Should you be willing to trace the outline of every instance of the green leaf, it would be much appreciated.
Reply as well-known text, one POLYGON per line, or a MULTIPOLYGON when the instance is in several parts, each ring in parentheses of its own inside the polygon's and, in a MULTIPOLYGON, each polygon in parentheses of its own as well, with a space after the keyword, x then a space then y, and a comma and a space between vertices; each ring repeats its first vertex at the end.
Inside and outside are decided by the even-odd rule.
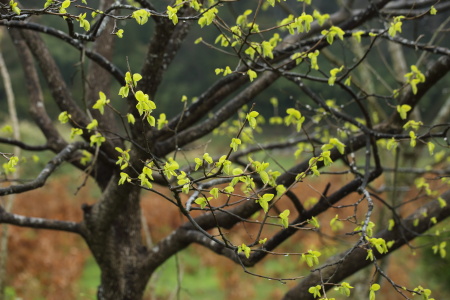
POLYGON ((133 115, 131 113, 127 113, 127 119, 128 123, 133 124, 135 123, 135 119, 133 115))
POLYGON ((166 115, 163 113, 161 113, 158 120, 157 121, 157 126, 158 130, 162 129, 167 123, 168 125, 168 120, 166 119, 166 115))
POLYGON ((403 76, 406 78, 406 83, 410 85, 412 90, 413 94, 417 94, 418 90, 417 86, 420 82, 421 83, 425 82, 426 79, 424 74, 414 65, 411 65, 411 72, 408 73, 403 76))
POLYGON ((337 231, 343 228, 343 224, 342 223, 339 219, 339 217, 337 213, 336 216, 332 219, 330 221, 330 225, 333 231, 337 231))
POLYGON ((335 35, 336 36, 343 41, 345 32, 340 28, 336 26, 331 26, 329 30, 323 30, 321 33, 325 36, 326 36, 327 41, 330 45, 333 43, 335 35))
POLYGON ((398 105, 397 107, 397 111, 400 115, 401 119, 403 119, 403 120, 407 118, 407 113, 411 110, 411 106, 409 105, 403 104, 405 105, 398 105))
POLYGON ((62 2, 61 7, 62 8, 67 8, 69 7, 71 3, 70 0, 66 0, 62 2))
POLYGON ((90 131, 97 128, 98 126, 98 121, 95 119, 94 119, 86 126, 86 130, 87 128, 89 132, 90 131))
POLYGON ((95 135, 90 136, 90 146, 92 146, 96 145, 98 147, 104 142, 106 141, 105 137, 103 137, 100 133, 96 133, 95 135))
POLYGON ((268 173, 264 171, 262 171, 258 174, 260 174, 261 179, 264 184, 268 184, 270 180, 268 173))
POLYGON ((147 10, 143 9, 139 9, 141 10, 137 10, 132 13, 132 18, 134 18, 139 25, 144 25, 146 22, 147 24, 148 18, 149 18, 151 14, 147 10))
POLYGON ((306 117, 302 116, 301 112, 293 108, 288 108, 286 111, 288 115, 284 119, 286 125, 288 126, 292 124, 296 125, 296 127, 298 133, 301 129, 303 122, 304 124, 305 118, 306 117))
POLYGON ((315 227, 316 228, 320 228, 320 226, 319 222, 317 218, 313 216, 309 221, 308 219, 308 223, 315 227))
POLYGON ((321 297, 321 293, 320 292, 322 287, 320 286, 322 285, 317 285, 313 287, 310 287, 308 290, 309 293, 313 294, 314 298, 321 297))
POLYGON ((225 70, 223 72, 223 76, 226 76, 232 73, 232 71, 230 67, 228 66, 226 66, 225 70))
POLYGON ((257 122, 256 118, 259 114, 259 113, 255 111, 251 111, 251 112, 247 114, 246 118, 248 121, 251 128, 255 129, 257 124, 257 122))
POLYGON ((438 197, 437 199, 441 208, 443 208, 447 206, 447 203, 446 202, 442 197, 438 197))
POLYGON ((85 31, 89 31, 90 27, 90 23, 85 19, 86 17, 86 13, 82 13, 78 16, 78 20, 80 24, 80 27, 84 28, 85 31))
POLYGON ((204 14, 199 18, 198 23, 202 29, 205 26, 209 26, 214 21, 215 17, 218 12, 217 8, 214 7, 202 13, 204 14))
POLYGON ((411 128, 417 131, 419 128, 419 127, 423 125, 424 124, 420 121, 417 122, 413 120, 409 120, 408 122, 403 125, 403 129, 405 129, 405 130, 409 128, 411 128))
POLYGON ((428 150, 430 154, 431 155, 433 155, 434 154, 435 144, 431 142, 428 142, 427 144, 428 150))
POLYGON ((375 292, 379 290, 380 289, 380 285, 375 283, 376 284, 372 284, 370 288, 369 297, 370 300, 375 300, 375 292))
POLYGON ((211 156, 210 157, 209 153, 204 153, 203 156, 203 160, 209 164, 213 164, 213 160, 211 156))
POLYGON ((269 212, 268 211, 268 206, 269 206, 268 202, 269 202, 274 198, 274 194, 265 194, 257 200, 255 201, 258 203, 259 203, 265 213, 269 212))
POLYGON ((309 15, 304 12, 296 19, 295 24, 299 33, 301 33, 305 31, 307 32, 310 31, 311 26, 310 24, 314 21, 313 16, 309 15))
POLYGON ((410 131, 409 134, 410 138, 411 138, 410 142, 410 146, 413 147, 415 147, 416 143, 417 136, 415 135, 414 131, 410 131))
POLYGON ((232 151, 237 151, 238 147, 242 142, 239 138, 232 138, 232 143, 231 141, 230 147, 234 150, 232 151))
POLYGON ((83 130, 79 128, 72 128, 71 130, 71 134, 70 138, 73 139, 77 136, 79 136, 83 134, 83 130))
POLYGON ((388 32, 390 36, 395 37, 398 31, 400 34, 402 31, 402 24, 401 20, 406 17, 402 16, 396 16, 398 17, 394 17, 393 21, 390 24, 390 28, 389 26, 388 32))
POLYGON ((152 188, 152 184, 151 183, 147 177, 144 173, 141 173, 138 177, 138 178, 140 181, 140 185, 146 188, 152 189, 150 188, 152 188))
POLYGON ((120 30, 117 30, 115 34, 120 38, 124 38, 123 37, 124 30, 122 29, 118 29, 120 30))
POLYGON ((7 174, 11 174, 15 172, 16 170, 15 166, 18 164, 19 160, 20 159, 16 156, 13 156, 9 158, 7 163, 3 164, 3 168, 5 173, 7 174))
POLYGON ((83 150, 82 153, 82 157, 80 159, 80 163, 84 166, 86 166, 92 159, 92 154, 85 150, 83 150))
POLYGON ((386 146, 387 150, 391 151, 391 150, 393 151, 398 145, 398 141, 393 137, 387 142, 386 146))
POLYGON ((314 52, 308 53, 307 57, 310 59, 311 68, 317 70, 319 70, 318 61, 318 55, 320 54, 319 50, 315 50, 314 52))
POLYGON ((316 10, 313 11, 313 16, 316 20, 319 25, 322 26, 325 22, 327 20, 331 17, 330 16, 329 14, 321 14, 316 10))
POLYGON ((172 158, 169 158, 169 159, 165 164, 163 168, 163 172, 167 178, 167 179, 171 179, 173 175, 174 176, 177 176, 176 170, 180 169, 179 168, 179 164, 172 158))
POLYGON ((388 231, 392 231, 392 229, 393 229, 395 225, 395 221, 392 219, 389 220, 388 231))
POLYGON ((109 103, 110 103, 110 100, 106 98, 106 95, 102 92, 100 90, 99 94, 99 98, 93 106, 94 109, 98 109, 102 115, 103 113, 104 115, 104 106, 109 103))
POLYGON ((341 68, 334 68, 330 70, 330 76, 328 80, 328 84, 331 86, 333 86, 337 78, 337 73, 341 72, 343 70, 344 66, 339 67, 341 68))
POLYGON ((247 73, 249 77, 250 82, 252 82, 256 77, 257 79, 257 73, 253 70, 249 69, 247 72, 247 73))
POLYGON ((213 197, 204 198, 206 197, 201 197, 197 198, 194 202, 199 205, 200 205, 201 209, 204 209, 208 203, 212 198, 213 197))
POLYGON ((219 190, 216 186, 216 188, 211 189, 209 193, 215 198, 213 199, 217 199, 219 196, 219 190))
POLYGON ((66 123, 70 120, 71 116, 67 111, 64 111, 59 114, 58 119, 59 120, 61 124, 65 124, 66 123))
POLYGON ((375 247, 380 254, 384 254, 388 252, 388 247, 387 249, 386 241, 382 238, 369 238, 368 240, 371 245, 371 246, 375 247))
POLYGON ((287 209, 285 210, 281 213, 279 215, 280 220, 282 225, 284 228, 288 228, 289 224, 288 215, 289 217, 290 211, 287 209))
POLYGON ((172 20, 172 21, 175 26, 178 22, 178 18, 177 13, 178 9, 176 8, 170 7, 172 6, 167 6, 167 10, 168 18, 172 20))
POLYGON ((437 13, 437 11, 435 7, 433 6, 431 6, 430 9, 430 15, 436 15, 437 13))
POLYGON ((261 44, 263 58, 264 57, 272 59, 273 57, 273 50, 275 47, 268 41, 263 41, 261 44))
POLYGON ((283 185, 278 185, 276 186, 277 196, 278 198, 282 196, 286 191, 286 187, 283 185))
POLYGON ((118 184, 121 185, 125 183, 126 182, 131 182, 131 179, 130 179, 128 174, 127 173, 121 172, 120 174, 120 178, 118 184))
POLYGON ((334 289, 343 295, 349 297, 351 293, 350 289, 354 288, 348 283, 346 282, 342 282, 341 285, 334 289))
POLYGON ((239 253, 243 252, 246 258, 250 258, 251 248, 244 244, 243 244, 238 247, 238 253, 239 253))
POLYGON ((363 31, 359 31, 352 33, 352 37, 354 37, 357 42, 360 43, 361 41, 361 35, 365 32, 363 31))
POLYGON ((18 3, 16 2, 13 1, 15 0, 11 0, 10 3, 9 3, 12 10, 15 14, 20 15, 21 11, 19 7, 18 8, 18 3))
POLYGON ((122 86, 119 90, 118 96, 119 95, 123 97, 121 98, 126 98, 128 96, 129 92, 129 87, 127 86, 122 86))
POLYGON ((54 3, 54 1, 52 0, 47 0, 45 4, 44 5, 44 9, 48 7, 54 3))

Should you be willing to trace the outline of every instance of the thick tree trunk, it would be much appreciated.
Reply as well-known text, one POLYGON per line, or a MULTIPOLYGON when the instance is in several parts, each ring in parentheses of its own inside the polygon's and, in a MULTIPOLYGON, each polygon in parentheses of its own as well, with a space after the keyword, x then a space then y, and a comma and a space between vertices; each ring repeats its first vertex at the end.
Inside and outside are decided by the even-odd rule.
POLYGON ((137 300, 142 299, 145 288, 153 270, 144 269, 142 265, 144 260, 148 253, 147 248, 144 246, 141 231, 141 212, 139 201, 140 189, 137 187, 132 187, 130 191, 123 194, 119 192, 111 196, 122 198, 113 200, 115 202, 119 201, 118 215, 114 219, 109 227, 104 230, 98 227, 98 215, 91 212, 91 208, 85 208, 85 221, 87 232, 86 240, 101 270, 101 283, 98 290, 98 300, 137 300))

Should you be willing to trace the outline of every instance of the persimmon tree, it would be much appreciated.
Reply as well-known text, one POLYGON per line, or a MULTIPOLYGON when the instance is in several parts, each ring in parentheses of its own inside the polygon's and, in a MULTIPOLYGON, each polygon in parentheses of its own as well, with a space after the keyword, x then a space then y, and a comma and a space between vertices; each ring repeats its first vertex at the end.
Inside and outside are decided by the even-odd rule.
MULTIPOLYGON (((447 166, 449 101, 441 87, 449 83, 450 51, 445 41, 449 21, 443 17, 450 6, 449 1, 322 1, 316 0, 290 1, 261 0, 257 1, 119 1, 101 0, 95 8, 89 1, 51 0, 28 4, 2 0, 0 25, 6 27, 22 65, 23 83, 29 95, 26 100, 37 129, 45 136, 46 144, 38 145, 4 136, 0 138, 1 144, 17 146, 29 151, 51 151, 55 155, 31 181, 9 180, 18 165, 30 163, 3 150, 3 180, 0 196, 33 191, 44 185, 58 167, 68 163, 95 181, 102 193, 96 202, 82 207, 83 217, 80 221, 52 220, 20 215, 1 209, 0 223, 78 234, 85 240, 101 271, 97 299, 141 299, 153 272, 168 259, 191 244, 201 244, 205 249, 225 257, 251 275, 279 281, 296 280, 296 285, 284 295, 284 299, 337 299, 352 294, 352 282, 344 281, 348 276, 369 265, 406 299, 416 295, 431 299, 426 280, 420 287, 402 286, 389 277, 380 263, 380 259, 425 233, 436 237, 432 246, 436 253, 445 256, 445 243, 432 227, 450 216, 447 166), (163 198, 182 214, 187 222, 153 245, 146 244, 142 236, 141 195, 145 192, 163 198), (201 64, 202 72, 189 78, 190 84, 202 87, 202 92, 167 98, 162 85, 170 69, 180 69, 180 59, 189 48, 216 57, 215 64, 201 64), (345 240, 348 249, 327 259, 321 248, 302 249, 294 247, 287 253, 278 252, 279 246, 294 235, 307 231, 345 240), (64 77, 45 35, 78 49, 81 85, 75 91, 64 77), (250 269, 268 256, 289 254, 298 266, 298 274, 310 269, 309 275, 280 278, 255 273, 250 269), (114 56, 114 49, 127 39, 127 30, 121 27, 130 22, 137 23, 148 38, 145 54, 136 58, 137 44, 129 45, 123 57, 114 56), (347 173, 346 182, 339 186, 327 185, 325 190, 315 189, 314 183, 347 173), (248 236, 238 239, 229 234, 239 223, 248 226, 248 236), (414 195, 395 190, 405 171, 409 177, 402 183, 417 191, 414 195), (301 193, 314 188, 318 199, 307 203, 301 193), (386 192, 373 182, 380 177, 394 192, 386 192), (122 67, 127 58, 139 60, 139 67, 122 67), (58 107, 59 115, 46 112, 49 106, 58 107), (285 154, 289 165, 279 161, 280 150, 285 154), (64 23, 63 27, 50 26, 55 19, 64 23), (334 218, 323 217, 331 210, 336 213, 334 218), (357 195, 356 201, 348 202, 348 195, 357 195), (386 217, 374 219, 381 210, 386 217), (166 188, 170 194, 161 193, 160 187, 166 188), (205 146, 205 136, 212 141, 205 146)), ((368 295, 374 300, 381 285, 369 278, 368 295)), ((177 82, 170 82, 166 87, 176 94, 177 82)))

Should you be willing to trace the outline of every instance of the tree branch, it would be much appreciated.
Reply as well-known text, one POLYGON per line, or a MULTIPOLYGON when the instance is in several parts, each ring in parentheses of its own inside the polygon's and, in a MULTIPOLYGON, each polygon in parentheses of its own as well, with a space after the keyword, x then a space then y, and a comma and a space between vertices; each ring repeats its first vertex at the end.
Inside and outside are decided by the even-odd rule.
MULTIPOLYGON (((20 58, 21 64, 23 69, 26 82, 27 90, 30 101, 30 113, 44 136, 46 136, 47 144, 43 150, 50 149, 57 153, 67 146, 67 142, 63 139, 54 125, 53 122, 46 112, 43 95, 37 72, 32 55, 29 49, 17 28, 9 31, 13 40, 20 58)), ((26 150, 31 150, 38 151, 41 149, 34 147, 27 147, 26 150)), ((18 141, 16 141, 19 147, 28 146, 18 141)))
POLYGON ((76 233, 82 235, 84 234, 79 223, 75 222, 64 221, 56 220, 51 220, 43 218, 27 217, 7 212, 0 206, 0 223, 8 224, 23 227, 39 229, 47 229, 61 231, 76 233))
POLYGON ((55 37, 62 40, 72 46, 81 51, 85 51, 87 57, 94 61, 101 66, 111 74, 120 84, 124 84, 124 73, 113 64, 102 56, 95 52, 85 48, 82 43, 78 40, 71 37, 65 33, 59 30, 49 27, 38 24, 28 22, 8 20, 0 20, 0 26, 4 26, 10 28, 16 28, 27 29, 33 31, 41 32, 55 37))
POLYGON ((211 132, 226 120, 232 116, 241 107, 249 102, 281 76, 280 74, 275 72, 268 72, 265 73, 253 83, 226 104, 222 106, 219 110, 215 112, 213 117, 206 120, 195 126, 191 126, 190 128, 163 142, 159 142, 155 146, 157 156, 162 156, 172 151, 178 147, 181 147, 211 132))
POLYGON ((32 151, 42 151, 49 150, 52 148, 48 145, 29 145, 20 141, 14 140, 16 139, 6 138, 0 137, 0 143, 2 144, 6 144, 16 146, 21 148, 22 149, 32 151))
MULTIPOLYGON (((300 282, 297 286, 293 288, 284 296, 283 300, 313 300, 314 298, 312 294, 308 292, 309 287, 324 283, 326 283, 325 288, 328 289, 332 288, 332 284, 337 284, 352 274, 365 267, 373 263, 366 258, 367 254, 367 250, 362 248, 353 248, 329 259, 323 266, 312 271, 310 275, 300 282)), ((392 231, 386 229, 380 232, 375 237, 382 238, 386 241, 395 241, 387 254, 381 254, 374 249, 373 251, 377 259, 379 259, 391 253, 395 250, 406 244, 413 239, 419 236, 435 225, 430 219, 435 218, 438 223, 450 216, 450 190, 441 195, 441 198, 445 200, 447 204, 443 209, 438 200, 434 200, 421 207, 394 227, 392 231)))
POLYGON ((86 149, 90 148, 88 144, 83 142, 77 142, 68 145, 51 160, 47 164, 36 178, 30 182, 22 184, 14 185, 9 186, 4 188, 0 188, 0 196, 5 196, 5 195, 21 193, 32 190, 36 189, 43 186, 50 175, 64 162, 71 158, 76 151, 80 149, 86 149))

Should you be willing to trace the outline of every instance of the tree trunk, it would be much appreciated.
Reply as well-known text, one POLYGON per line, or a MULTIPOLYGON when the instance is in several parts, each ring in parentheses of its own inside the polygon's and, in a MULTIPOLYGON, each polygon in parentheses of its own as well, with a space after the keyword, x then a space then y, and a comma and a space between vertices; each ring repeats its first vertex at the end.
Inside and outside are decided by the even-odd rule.
POLYGON ((153 270, 147 270, 142 267, 144 259, 148 254, 147 248, 144 246, 141 230, 141 212, 139 201, 140 189, 137 187, 132 187, 130 192, 125 195, 119 192, 113 195, 113 197, 121 197, 120 202, 119 213, 114 219, 111 226, 104 230, 98 228, 98 222, 97 215, 91 212, 91 207, 84 207, 85 217, 85 221, 87 232, 86 240, 101 270, 101 283, 98 290, 98 300, 137 300, 142 299, 145 288, 153 270))

